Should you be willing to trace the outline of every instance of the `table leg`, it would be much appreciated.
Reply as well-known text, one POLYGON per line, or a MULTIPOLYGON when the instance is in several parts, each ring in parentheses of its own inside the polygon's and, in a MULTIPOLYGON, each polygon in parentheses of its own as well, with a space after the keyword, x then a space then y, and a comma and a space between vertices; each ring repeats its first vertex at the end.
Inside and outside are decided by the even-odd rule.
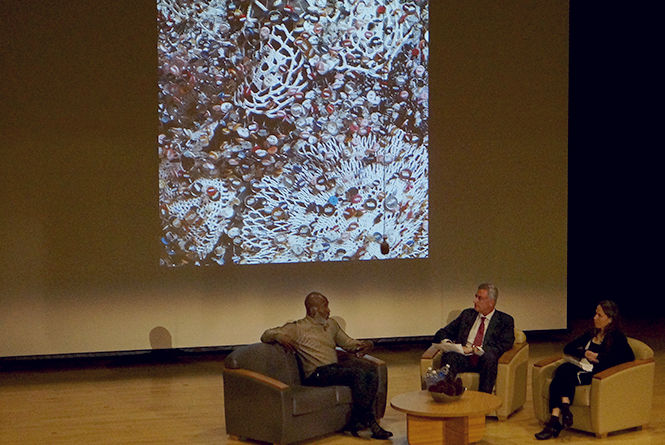
POLYGON ((407 438, 409 445, 438 445, 444 443, 445 438, 444 434, 445 428, 444 423, 444 419, 440 419, 425 417, 421 417, 407 414, 407 438))
POLYGON ((468 439, 469 443, 479 442, 483 437, 485 433, 485 414, 480 416, 472 416, 468 418, 468 439))
POLYGON ((439 445, 443 444, 456 445, 464 445, 481 440, 484 434, 485 428, 485 416, 446 418, 439 418, 423 417, 412 415, 407 415, 407 440, 410 445, 439 445))
POLYGON ((469 440, 468 417, 457 417, 453 418, 444 419, 444 444, 465 445, 469 445, 469 440))

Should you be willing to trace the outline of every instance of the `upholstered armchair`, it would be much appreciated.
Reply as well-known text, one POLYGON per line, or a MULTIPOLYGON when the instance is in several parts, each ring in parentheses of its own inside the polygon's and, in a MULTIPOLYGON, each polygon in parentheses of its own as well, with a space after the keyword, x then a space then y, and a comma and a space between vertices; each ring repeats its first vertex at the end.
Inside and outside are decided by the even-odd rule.
MULTIPOLYGON (((497 378, 494 391, 495 395, 502 399, 502 404, 494 414, 499 420, 505 420, 513 413, 523 406, 526 400, 526 392, 529 348, 524 331, 515 329, 515 340, 512 348, 504 353, 499 360, 497 378)), ((441 367, 441 351, 435 346, 431 346, 422 354, 420 362, 421 387, 426 390, 424 377, 428 367, 435 369, 441 367)), ((479 374, 474 372, 459 373, 465 387, 470 390, 478 390, 479 374)))
MULTIPOLYGON (((236 348, 226 359, 223 374, 225 420, 227 433, 232 436, 279 444, 295 442, 339 431, 347 424, 351 410, 351 389, 346 386, 314 387, 301 385, 301 368, 295 355, 276 344, 257 343, 236 348)), ((374 410, 378 419, 385 414, 387 391, 387 368, 385 362, 368 355, 359 358, 338 349, 338 356, 340 363, 353 361, 355 365, 374 369, 378 376, 379 386, 374 410)))
MULTIPOLYGON (((628 338, 628 342, 634 353, 636 360, 615 366, 594 375, 590 385, 583 385, 576 388, 574 399, 570 409, 573 416, 572 428, 592 433, 599 437, 605 437, 608 433, 634 427, 641 427, 648 424, 653 396, 655 371, 654 352, 648 345, 634 338, 628 338)), ((534 363, 532 371, 533 404, 536 418, 544 423, 550 418, 549 403, 549 388, 554 371, 564 360, 559 355, 534 363)))

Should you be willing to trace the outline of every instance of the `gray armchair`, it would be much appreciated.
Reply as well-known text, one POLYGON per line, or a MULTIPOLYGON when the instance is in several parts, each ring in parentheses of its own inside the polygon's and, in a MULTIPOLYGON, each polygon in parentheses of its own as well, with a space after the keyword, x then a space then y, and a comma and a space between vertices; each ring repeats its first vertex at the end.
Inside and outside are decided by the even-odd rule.
MULTIPOLYGON (((302 373, 296 356, 275 344, 256 343, 235 349, 226 359, 223 374, 225 419, 227 433, 234 436, 279 444, 286 444, 340 431, 347 423, 351 410, 351 388, 344 386, 316 387, 301 385, 302 373)), ((375 407, 376 418, 381 418, 385 414, 387 391, 387 368, 385 362, 368 355, 360 359, 339 349, 338 356, 340 363, 354 361, 356 365, 371 368, 377 372, 379 385, 375 407)))

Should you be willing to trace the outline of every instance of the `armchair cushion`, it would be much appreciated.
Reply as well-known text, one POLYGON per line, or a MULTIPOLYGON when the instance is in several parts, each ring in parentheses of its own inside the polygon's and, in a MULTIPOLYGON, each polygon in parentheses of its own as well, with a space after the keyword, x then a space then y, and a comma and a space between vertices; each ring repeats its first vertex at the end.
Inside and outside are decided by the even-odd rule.
POLYGON ((352 401, 350 389, 348 387, 340 386, 318 387, 296 386, 292 388, 293 410, 293 415, 298 416, 311 413, 318 411, 324 411, 339 405, 349 405, 352 401))

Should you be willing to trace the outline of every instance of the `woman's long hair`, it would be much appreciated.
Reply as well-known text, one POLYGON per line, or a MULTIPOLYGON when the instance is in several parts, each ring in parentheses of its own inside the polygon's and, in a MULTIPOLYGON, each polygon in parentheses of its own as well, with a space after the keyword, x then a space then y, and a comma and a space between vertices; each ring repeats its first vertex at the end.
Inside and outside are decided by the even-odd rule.
MULTIPOLYGON (((603 332, 605 339, 611 341, 611 333, 621 330, 621 319, 619 310, 618 306, 614 301, 610 300, 604 300, 598 303, 598 304, 602 309, 606 316, 610 317, 613 320, 604 328, 603 332)), ((601 330, 594 328, 594 335, 597 335, 601 330)))

